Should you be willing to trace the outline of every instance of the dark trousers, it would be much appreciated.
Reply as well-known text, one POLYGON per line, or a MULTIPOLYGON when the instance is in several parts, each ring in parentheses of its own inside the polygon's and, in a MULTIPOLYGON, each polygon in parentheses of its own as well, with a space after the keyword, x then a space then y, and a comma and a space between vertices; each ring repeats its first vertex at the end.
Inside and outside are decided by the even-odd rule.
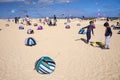
POLYGON ((16 25, 18 22, 18 20, 15 20, 16 25))
POLYGON ((91 38, 91 33, 89 32, 86 33, 87 39, 87 43, 89 43, 89 41, 91 38))

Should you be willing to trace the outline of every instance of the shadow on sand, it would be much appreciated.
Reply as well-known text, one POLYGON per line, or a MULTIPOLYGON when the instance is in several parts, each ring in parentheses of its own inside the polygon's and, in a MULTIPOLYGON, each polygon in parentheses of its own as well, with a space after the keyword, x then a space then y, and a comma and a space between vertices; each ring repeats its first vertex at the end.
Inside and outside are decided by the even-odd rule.
POLYGON ((79 41, 80 40, 84 42, 85 44, 87 40, 83 38, 79 38, 81 39, 77 39, 74 41, 79 41))
MULTIPOLYGON (((99 48, 104 49, 105 43, 100 41, 96 41, 98 42, 90 42, 90 45, 93 47, 95 47, 99 48)), ((86 45, 87 43, 86 44, 87 40, 83 38, 79 38, 81 39, 77 39, 74 41, 81 41, 79 40, 83 41, 86 45)))

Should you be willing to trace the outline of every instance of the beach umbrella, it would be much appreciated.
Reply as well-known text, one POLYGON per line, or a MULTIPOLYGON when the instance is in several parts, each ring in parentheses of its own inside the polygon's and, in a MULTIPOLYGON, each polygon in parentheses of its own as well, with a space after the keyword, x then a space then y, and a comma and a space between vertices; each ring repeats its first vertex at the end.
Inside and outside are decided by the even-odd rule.
POLYGON ((56 64, 54 60, 47 56, 44 56, 42 57, 38 60, 36 61, 35 65, 35 69, 38 73, 45 74, 52 74, 50 73, 54 72, 56 64))

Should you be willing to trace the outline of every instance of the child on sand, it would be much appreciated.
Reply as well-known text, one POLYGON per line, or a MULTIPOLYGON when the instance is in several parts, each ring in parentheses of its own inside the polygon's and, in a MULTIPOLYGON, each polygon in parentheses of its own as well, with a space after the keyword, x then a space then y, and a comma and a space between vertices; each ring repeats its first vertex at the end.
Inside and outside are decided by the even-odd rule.
POLYGON ((83 29, 87 28, 87 32, 86 35, 87 39, 86 43, 88 44, 90 39, 91 39, 91 31, 94 36, 94 31, 93 30, 95 26, 93 21, 88 22, 91 24, 89 25, 88 26, 83 28, 83 29))
POLYGON ((107 22, 105 23, 104 24, 105 28, 106 26, 105 37, 105 45, 104 49, 109 49, 110 47, 110 37, 112 36, 112 32, 108 22, 107 22))

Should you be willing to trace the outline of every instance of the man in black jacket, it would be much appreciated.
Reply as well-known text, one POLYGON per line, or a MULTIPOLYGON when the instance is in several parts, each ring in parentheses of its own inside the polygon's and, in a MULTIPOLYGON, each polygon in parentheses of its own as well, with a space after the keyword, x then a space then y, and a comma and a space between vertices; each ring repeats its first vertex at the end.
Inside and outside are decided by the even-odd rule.
POLYGON ((109 49, 110 47, 110 37, 112 36, 112 32, 108 22, 104 23, 105 28, 106 26, 105 37, 105 49, 109 49))

